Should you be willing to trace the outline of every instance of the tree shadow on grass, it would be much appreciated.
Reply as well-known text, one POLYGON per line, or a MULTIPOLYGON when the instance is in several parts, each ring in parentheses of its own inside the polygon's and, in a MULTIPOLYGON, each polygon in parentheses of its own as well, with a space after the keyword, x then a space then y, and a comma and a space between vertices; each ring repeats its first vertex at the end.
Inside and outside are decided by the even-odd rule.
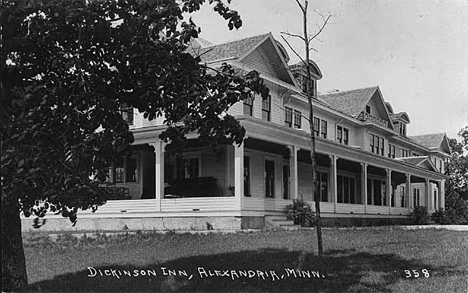
POLYGON ((315 255, 303 254, 299 251, 269 249, 263 250, 211 255, 200 255, 195 257, 181 258, 165 263, 138 267, 134 266, 108 265, 100 267, 86 268, 82 271, 60 275, 51 280, 42 281, 29 285, 29 291, 61 292, 168 292, 172 291, 181 292, 390 292, 390 285, 405 279, 405 270, 429 270, 432 274, 437 273, 436 269, 414 260, 405 260, 394 254, 374 254, 343 250, 328 251, 321 259, 315 255), (294 272, 300 264, 302 269, 294 272))

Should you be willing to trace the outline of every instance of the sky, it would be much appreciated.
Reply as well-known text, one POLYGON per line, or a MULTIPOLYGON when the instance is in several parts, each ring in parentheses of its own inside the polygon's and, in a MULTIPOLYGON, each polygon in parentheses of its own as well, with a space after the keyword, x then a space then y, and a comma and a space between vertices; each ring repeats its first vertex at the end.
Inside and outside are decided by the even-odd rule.
MULTIPOLYGON (((322 18, 316 11, 324 15, 332 14, 331 20, 317 39, 312 43, 312 47, 318 51, 311 51, 311 59, 315 61, 321 69, 323 77, 318 83, 318 92, 325 93, 335 90, 343 91, 374 86, 379 86, 385 101, 391 104, 395 112, 407 112, 411 121, 408 127, 408 135, 415 135, 437 133, 446 133, 451 138, 456 138, 459 130, 468 124, 468 0, 342 0, 309 0, 309 32, 314 33, 322 23, 322 18)), ((281 42, 288 51, 292 63, 300 61, 281 38, 281 32, 296 34, 302 34, 302 14, 295 0, 232 0, 231 8, 240 12, 244 25, 238 30, 229 31, 227 23, 207 6, 192 16, 195 23, 201 27, 201 37, 216 44, 270 32, 281 42)), ((297 39, 285 36, 300 55, 304 56, 303 46, 297 39)))

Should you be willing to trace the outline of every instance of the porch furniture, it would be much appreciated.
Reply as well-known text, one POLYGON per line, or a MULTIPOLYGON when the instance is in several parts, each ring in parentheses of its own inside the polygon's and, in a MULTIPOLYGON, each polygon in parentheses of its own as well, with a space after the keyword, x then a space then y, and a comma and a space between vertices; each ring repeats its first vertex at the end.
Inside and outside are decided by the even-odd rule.
POLYGON ((217 179, 213 177, 198 177, 196 178, 180 178, 173 180, 168 183, 171 185, 165 188, 165 198, 184 197, 218 197, 223 196, 222 192, 217 183, 217 179))

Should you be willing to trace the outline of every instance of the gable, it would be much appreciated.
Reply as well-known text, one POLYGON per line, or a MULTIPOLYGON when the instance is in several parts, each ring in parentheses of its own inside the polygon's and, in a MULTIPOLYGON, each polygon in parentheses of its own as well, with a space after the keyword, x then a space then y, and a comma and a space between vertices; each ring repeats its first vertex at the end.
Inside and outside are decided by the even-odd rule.
POLYGON ((393 129, 393 123, 384 100, 379 88, 378 87, 376 91, 374 94, 368 102, 364 107, 363 111, 366 111, 366 107, 368 104, 371 108, 371 115, 372 115, 385 121, 387 121, 387 124, 389 128, 393 129))
POLYGON ((284 52, 282 52, 276 41, 269 33, 266 38, 260 43, 242 56, 240 56, 239 61, 250 66, 261 73, 269 75, 289 84, 294 85, 294 79, 288 68, 285 57, 284 52))

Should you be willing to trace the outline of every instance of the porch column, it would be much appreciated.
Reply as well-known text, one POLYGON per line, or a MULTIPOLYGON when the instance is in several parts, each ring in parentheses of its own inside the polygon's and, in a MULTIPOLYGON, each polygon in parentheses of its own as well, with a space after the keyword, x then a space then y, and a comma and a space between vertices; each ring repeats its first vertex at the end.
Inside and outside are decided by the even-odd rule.
POLYGON ((425 201, 426 201, 425 205, 428 211, 429 211, 431 206, 430 203, 430 183, 428 178, 426 178, 425 181, 425 201))
POLYGON ((158 140, 154 143, 149 144, 154 147, 155 155, 155 187, 156 207, 156 211, 161 211, 161 200, 164 196, 164 149, 165 145, 162 140, 158 140))
POLYGON ((440 208, 445 210, 445 179, 443 180, 441 180, 440 183, 439 204, 440 208))
POLYGON ((291 196, 294 200, 298 198, 298 168, 297 153, 299 150, 298 146, 290 145, 286 147, 288 147, 290 156, 290 168, 291 172, 290 177, 291 175, 291 186, 290 188, 291 196))
POLYGON ((386 169, 386 182, 387 180, 386 189, 386 203, 388 206, 388 213, 391 214, 391 203, 392 199, 391 194, 392 190, 391 183, 391 176, 392 170, 390 169, 386 169))
POLYGON ((334 211, 336 214, 337 200, 337 177, 336 179, 337 173, 337 156, 333 155, 329 155, 330 163, 330 198, 333 202, 334 206, 334 211))
POLYGON ((235 203, 236 207, 239 211, 242 209, 242 205, 244 189, 244 143, 239 146, 234 146, 234 187, 235 203))
POLYGON ((367 171, 367 163, 361 163, 361 169, 362 167, 361 174, 361 196, 363 197, 364 207, 364 213, 367 213, 367 171))
POLYGON ((410 174, 406 174, 406 190, 405 195, 407 202, 409 211, 411 212, 412 205, 411 188, 411 176, 410 174))

